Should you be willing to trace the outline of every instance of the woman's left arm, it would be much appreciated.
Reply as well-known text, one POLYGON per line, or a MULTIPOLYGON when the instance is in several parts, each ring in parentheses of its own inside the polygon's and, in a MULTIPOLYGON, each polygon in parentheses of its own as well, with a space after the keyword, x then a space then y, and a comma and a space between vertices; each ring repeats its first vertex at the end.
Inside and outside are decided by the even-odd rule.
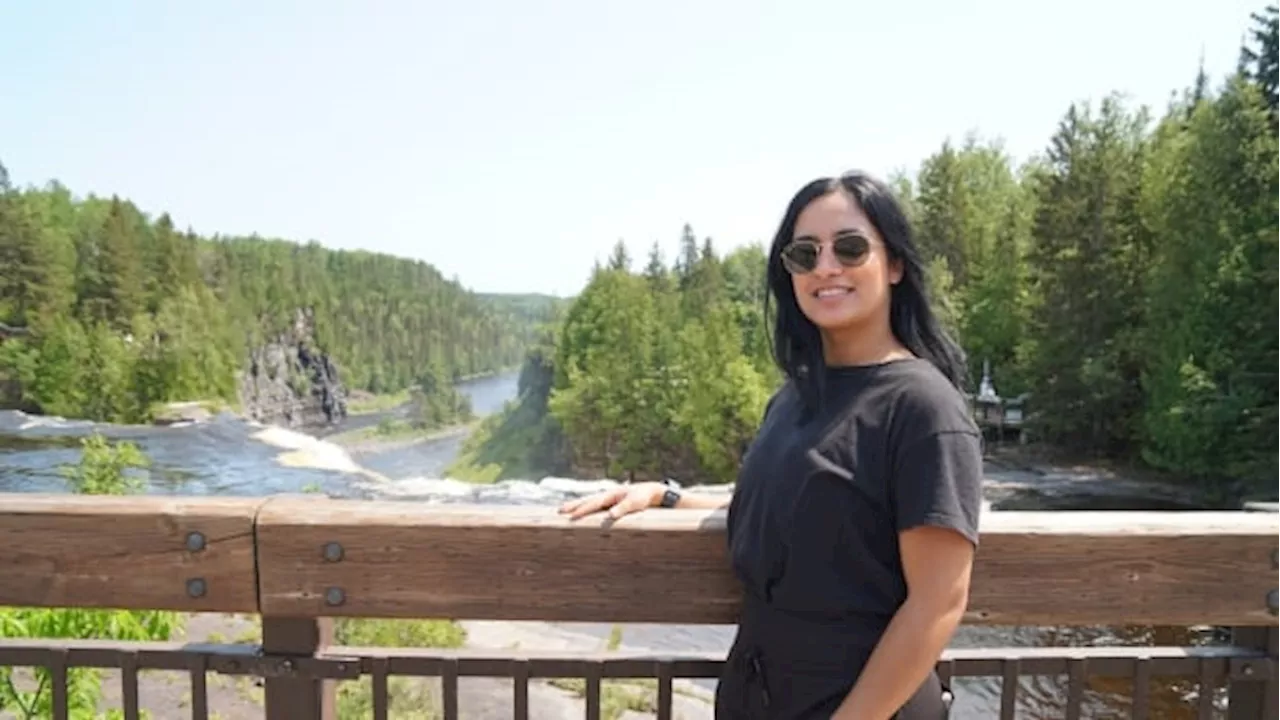
POLYGON ((932 670, 959 624, 967 606, 974 547, 970 540, 950 529, 932 526, 920 526, 901 532, 899 539, 903 569, 908 588, 907 598, 895 614, 852 690, 835 714, 832 720, 889 720, 919 688, 932 670))
POLYGON ((936 403, 910 423, 917 428, 914 440, 898 445, 893 452, 890 503, 906 594, 854 685, 833 720, 889 720, 922 685, 958 626, 967 606, 972 565, 979 536, 983 471, 982 440, 965 407, 959 403, 936 403))

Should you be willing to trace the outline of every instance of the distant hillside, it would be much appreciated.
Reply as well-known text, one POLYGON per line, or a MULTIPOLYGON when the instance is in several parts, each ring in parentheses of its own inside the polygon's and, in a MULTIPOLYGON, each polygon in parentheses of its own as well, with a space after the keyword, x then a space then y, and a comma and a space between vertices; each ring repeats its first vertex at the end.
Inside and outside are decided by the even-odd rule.
MULTIPOLYGON (((131 421, 145 419, 156 403, 195 399, 237 400, 242 372, 263 378, 281 367, 327 369, 333 360, 346 387, 388 393, 417 384, 420 378, 469 376, 517 366, 539 322, 554 317, 559 303, 550 297, 478 295, 447 279, 429 263, 369 252, 330 250, 313 241, 306 244, 258 237, 201 236, 179 230, 167 213, 152 218, 124 198, 77 197, 55 181, 42 188, 13 188, 0 170, 0 324, 28 331, 23 335, 7 332, 0 344, 0 406, 102 420, 131 421), (304 362, 281 362, 280 352, 296 353, 304 362), (306 314, 305 333, 295 333, 301 312, 306 314)), ((309 392, 306 372, 297 376, 265 378, 303 397, 309 392)))
POLYGON ((505 314, 514 319, 526 321, 537 324, 557 321, 572 303, 572 298, 562 298, 552 295, 533 293, 477 293, 477 297, 487 304, 497 312, 505 314))

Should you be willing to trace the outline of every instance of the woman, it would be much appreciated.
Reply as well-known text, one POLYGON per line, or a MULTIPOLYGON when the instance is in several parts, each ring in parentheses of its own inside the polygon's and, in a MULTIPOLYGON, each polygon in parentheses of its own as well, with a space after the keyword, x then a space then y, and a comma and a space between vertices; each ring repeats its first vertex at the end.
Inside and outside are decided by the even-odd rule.
MULTIPOLYGON (((902 209, 884 184, 860 172, 811 181, 792 198, 771 247, 766 277, 777 304, 773 350, 787 381, 769 402, 760 428, 745 456, 726 518, 732 566, 745 591, 738 631, 716 694, 717 719, 931 720, 948 716, 949 698, 933 669, 964 613, 978 532, 982 471, 981 438, 959 389, 966 372, 960 348, 940 329, 928 302, 922 263, 902 209)), ((640 483, 564 504, 560 511, 576 518, 604 510, 616 517, 650 507, 716 508, 723 500, 679 493, 659 483, 640 483)))

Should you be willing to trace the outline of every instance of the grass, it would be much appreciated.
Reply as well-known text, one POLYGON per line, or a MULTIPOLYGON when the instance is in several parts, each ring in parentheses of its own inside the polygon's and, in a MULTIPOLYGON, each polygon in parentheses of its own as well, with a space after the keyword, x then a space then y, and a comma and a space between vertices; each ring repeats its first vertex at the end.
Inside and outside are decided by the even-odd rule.
MULTIPOLYGON (((656 693, 657 689, 656 680, 648 679, 634 680, 606 680, 601 682, 600 702, 601 716, 602 720, 617 720, 627 711, 650 713, 657 713, 656 693)), ((586 698, 586 684, 583 678, 554 678, 549 680, 549 684, 556 688, 570 692, 579 697, 586 698)))
MULTIPOLYGON (((647 713, 657 712, 656 699, 656 680, 646 679, 638 679, 634 681, 622 680, 606 680, 601 682, 601 720, 615 720, 628 710, 647 713)), ((584 678, 553 678, 548 682, 554 687, 573 693, 579 697, 586 697, 586 683, 584 678)), ((615 651, 622 645, 622 628, 618 625, 614 625, 606 644, 607 651, 615 651)))
POLYGON ((396 441, 426 439, 476 425, 475 422, 426 427, 412 421, 401 419, 386 418, 376 425, 349 431, 332 436, 329 440, 342 445, 347 445, 371 441, 396 441))
POLYGON ((535 402, 527 397, 507 403, 502 411, 489 416, 480 422, 463 444, 456 459, 446 470, 447 476, 470 482, 487 483, 516 478, 535 478, 550 474, 567 472, 558 426, 535 402))
MULTIPOLYGON (((657 713, 657 680, 652 678, 639 678, 623 680, 604 680, 601 684, 600 696, 601 718, 605 720, 616 720, 627 711, 650 713, 657 713)), ((579 697, 586 698, 586 681, 581 678, 555 678, 548 681, 552 686, 574 694, 579 697)), ((606 644, 607 651, 615 651, 621 646, 622 636, 622 627, 614 624, 606 644)), ((681 692, 680 688, 674 688, 673 692, 681 692)))
POLYGON ((353 618, 338 618, 334 624, 335 643, 339 645, 377 647, 460 648, 466 641, 466 632, 457 622, 446 620, 384 620, 353 618))
POLYGON ((349 399, 347 409, 349 415, 359 415, 368 414, 390 410, 408 403, 411 398, 411 389, 405 389, 398 392, 388 394, 362 395, 349 399))
MULTIPOLYGON (((447 620, 380 620, 353 618, 339 618, 334 623, 335 644, 351 646, 381 647, 456 648, 462 646, 466 640, 466 632, 458 623, 447 620)), ((392 677, 388 679, 389 702, 397 718, 404 720, 437 720, 442 717, 442 708, 430 678, 392 677)), ((341 718, 355 718, 372 717, 372 682, 370 677, 364 676, 358 680, 343 682, 338 684, 337 715, 341 718)))

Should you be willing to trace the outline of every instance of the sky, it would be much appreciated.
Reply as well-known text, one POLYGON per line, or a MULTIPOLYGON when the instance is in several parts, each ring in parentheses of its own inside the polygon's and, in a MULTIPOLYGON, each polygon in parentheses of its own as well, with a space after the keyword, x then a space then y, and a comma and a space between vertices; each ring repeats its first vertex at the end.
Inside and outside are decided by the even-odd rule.
POLYGON ((790 195, 811 178, 857 167, 883 176, 915 169, 946 140, 961 141, 969 131, 1000 142, 1016 161, 1042 151, 1072 101, 1096 102, 1112 91, 1161 113, 1173 93, 1191 85, 1201 61, 1215 84, 1235 67, 1240 43, 1263 0, 1078 0, 1068 3, 931 0, 874 3, 839 0, 524 1, 230 0, 202 3, 167 0, 31 0, 0 3, 0 155, 15 185, 42 185, 55 178, 77 194, 118 195, 202 234, 252 234, 423 259, 475 291, 575 294, 620 238, 639 268, 656 240, 670 262, 685 222, 722 251, 769 238, 790 195))

